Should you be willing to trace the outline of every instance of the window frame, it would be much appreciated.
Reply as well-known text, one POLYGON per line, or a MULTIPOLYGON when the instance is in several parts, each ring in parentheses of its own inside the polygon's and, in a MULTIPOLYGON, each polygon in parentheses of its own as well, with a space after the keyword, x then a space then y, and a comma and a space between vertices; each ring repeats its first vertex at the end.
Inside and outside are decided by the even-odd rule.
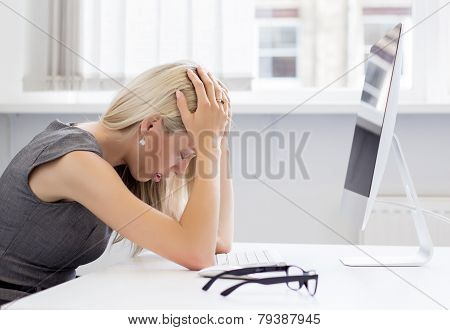
POLYGON ((256 18, 255 26, 256 32, 255 31, 256 39, 255 44, 257 48, 255 51, 257 58, 255 65, 255 71, 258 77, 253 80, 269 81, 273 80, 277 82, 284 81, 288 82, 291 81, 296 81, 296 85, 301 86, 300 69, 301 54, 300 51, 300 41, 302 29, 302 23, 300 19, 296 18, 256 18), (264 50, 263 54, 261 54, 261 48, 259 47, 260 37, 260 29, 269 27, 286 27, 295 28, 296 34, 296 47, 290 48, 282 48, 278 49, 274 48, 269 48, 264 50), (286 77, 258 78, 260 77, 260 59, 261 55, 269 57, 296 57, 296 78, 286 77), (279 55, 283 53, 287 54, 288 52, 292 52, 292 54, 286 55, 279 55), (277 50, 279 54, 277 55, 277 50))

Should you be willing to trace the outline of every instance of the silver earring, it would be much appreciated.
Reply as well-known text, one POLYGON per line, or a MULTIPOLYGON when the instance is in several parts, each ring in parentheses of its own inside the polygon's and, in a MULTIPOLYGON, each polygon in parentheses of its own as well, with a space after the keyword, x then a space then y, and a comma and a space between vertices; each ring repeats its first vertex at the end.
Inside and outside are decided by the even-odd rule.
POLYGON ((145 142, 144 138, 142 138, 139 140, 139 144, 142 146, 146 145, 145 144, 145 142))

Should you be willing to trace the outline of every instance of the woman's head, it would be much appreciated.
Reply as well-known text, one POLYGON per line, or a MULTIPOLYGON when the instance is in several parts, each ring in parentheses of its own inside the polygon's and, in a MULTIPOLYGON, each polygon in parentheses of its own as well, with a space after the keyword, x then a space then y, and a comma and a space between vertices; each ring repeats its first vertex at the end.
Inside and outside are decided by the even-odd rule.
POLYGON ((186 169, 190 160, 195 154, 192 143, 187 134, 176 103, 175 90, 181 90, 185 94, 190 112, 195 111, 197 104, 196 92, 186 73, 187 68, 195 70, 196 64, 192 62, 184 61, 157 66, 144 72, 128 83, 118 94, 107 111, 101 116, 101 123, 109 129, 120 130, 127 135, 136 136, 135 147, 131 148, 125 160, 132 175, 138 182, 145 182, 152 180, 157 182, 163 177, 168 175, 172 172, 176 174, 182 174, 186 169))
MULTIPOLYGON (((124 165, 117 166, 116 170, 132 193, 148 204, 173 217, 179 219, 186 203, 195 165, 195 152, 192 141, 186 131, 177 105, 175 93, 177 89, 182 91, 186 99, 189 110, 193 113, 197 107, 197 97, 194 87, 187 74, 188 68, 195 72, 197 64, 190 61, 180 61, 155 67, 144 72, 135 78, 122 88, 108 109, 100 118, 100 123, 108 129, 121 131, 123 136, 131 137, 131 147, 126 157, 124 165)), ((135 245, 133 256, 137 254, 143 249, 135 245)), ((117 234, 113 243, 120 242, 124 238, 117 234)))

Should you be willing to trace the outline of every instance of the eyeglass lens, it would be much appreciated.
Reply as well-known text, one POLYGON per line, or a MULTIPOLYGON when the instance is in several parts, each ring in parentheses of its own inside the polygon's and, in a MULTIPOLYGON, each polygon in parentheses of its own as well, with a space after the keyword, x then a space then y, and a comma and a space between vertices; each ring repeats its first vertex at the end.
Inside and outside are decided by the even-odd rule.
MULTIPOLYGON (((313 275, 316 273, 314 272, 310 272, 306 273, 300 268, 295 266, 291 266, 287 268, 286 273, 287 276, 302 276, 307 274, 309 275, 313 275)), ((316 291, 317 283, 316 279, 308 279, 308 280, 305 285, 308 291, 311 295, 314 295, 316 291)), ((299 281, 293 281, 291 282, 287 282, 288 287, 293 290, 300 290, 303 285, 303 283, 299 281)))

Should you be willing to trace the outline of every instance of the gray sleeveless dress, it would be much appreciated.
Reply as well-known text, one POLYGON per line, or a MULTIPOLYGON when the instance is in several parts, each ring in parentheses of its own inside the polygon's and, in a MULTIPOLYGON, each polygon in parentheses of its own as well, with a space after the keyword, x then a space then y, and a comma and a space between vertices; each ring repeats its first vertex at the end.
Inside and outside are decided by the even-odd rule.
POLYGON ((112 229, 79 203, 59 201, 51 203, 40 201, 28 186, 28 176, 34 167, 58 158, 71 151, 80 150, 90 151, 102 156, 101 148, 92 134, 69 123, 65 124, 58 120, 53 120, 46 129, 34 137, 12 160, 0 178, 0 305, 59 284, 76 277, 75 268, 99 258, 106 248, 112 229))

